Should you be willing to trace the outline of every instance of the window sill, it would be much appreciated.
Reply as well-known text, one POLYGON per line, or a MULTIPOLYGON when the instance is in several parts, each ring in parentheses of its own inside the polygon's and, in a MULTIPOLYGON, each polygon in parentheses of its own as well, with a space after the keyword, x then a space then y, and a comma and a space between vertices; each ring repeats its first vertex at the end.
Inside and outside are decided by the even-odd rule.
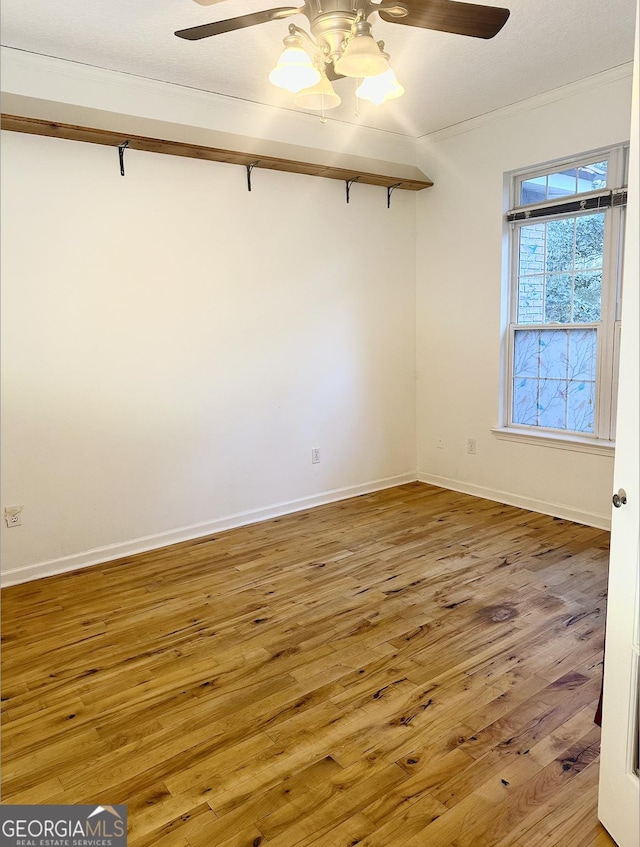
POLYGON ((510 441, 568 450, 613 457, 615 449, 615 442, 587 438, 574 435, 568 435, 546 431, 540 432, 534 432, 514 427, 495 427, 490 431, 500 440, 510 441))

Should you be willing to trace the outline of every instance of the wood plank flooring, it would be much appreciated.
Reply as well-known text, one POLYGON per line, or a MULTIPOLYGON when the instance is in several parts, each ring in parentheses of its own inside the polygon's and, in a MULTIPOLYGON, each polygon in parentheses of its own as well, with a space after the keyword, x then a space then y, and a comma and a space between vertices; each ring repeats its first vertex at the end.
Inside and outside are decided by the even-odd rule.
POLYGON ((130 847, 539 847, 602 847, 613 844, 596 816, 599 732, 593 721, 601 683, 608 554, 608 533, 418 483, 414 483, 104 565, 5 589, 2 593, 2 800, 7 803, 127 803, 130 847))

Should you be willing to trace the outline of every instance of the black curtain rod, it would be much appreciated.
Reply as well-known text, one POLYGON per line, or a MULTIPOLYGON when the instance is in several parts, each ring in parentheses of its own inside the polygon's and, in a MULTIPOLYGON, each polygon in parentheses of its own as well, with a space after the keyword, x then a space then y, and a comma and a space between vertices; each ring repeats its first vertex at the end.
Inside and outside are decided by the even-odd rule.
POLYGON ((564 203, 558 203, 526 210, 508 211, 507 220, 511 222, 568 214, 569 213, 608 208, 626 205, 627 201, 627 190, 610 191, 606 194, 577 199, 564 203))

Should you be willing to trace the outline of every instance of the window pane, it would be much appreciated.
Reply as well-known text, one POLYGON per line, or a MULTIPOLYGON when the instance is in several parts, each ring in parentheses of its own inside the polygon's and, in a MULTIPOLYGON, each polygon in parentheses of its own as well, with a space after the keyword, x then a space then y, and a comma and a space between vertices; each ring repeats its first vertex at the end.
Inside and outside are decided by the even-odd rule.
POLYGON ((559 171, 550 172, 541 176, 524 180, 520 184, 520 192, 519 205, 527 205, 603 189, 607 187, 607 161, 601 161, 559 171))
POLYGON ((603 261, 604 239, 604 212, 576 217, 576 224, 575 264, 577 269, 597 269, 602 267, 603 261))
POLYGON ((583 166, 578 169, 578 187, 580 192, 602 189, 607 187, 607 179, 608 161, 604 161, 583 166))
POLYGON ((514 423, 533 426, 537 425, 537 403, 538 381, 534 379, 525 379, 514 379, 513 406, 513 417, 514 423))
POLYGON ((525 205, 540 202, 546 200, 546 176, 542 176, 521 182, 521 188, 520 205, 525 205))
POLYGON ((594 381, 569 381, 568 386, 567 411, 567 428, 574 431, 589 433, 594 432, 595 386, 594 381))
POLYGON ((596 371, 596 341, 597 333, 595 329, 586 329, 584 330, 574 330, 569 333, 569 364, 568 377, 572 380, 594 380, 596 371))
POLYGON ((600 322, 601 314, 602 272, 576 273, 574 285, 574 297, 573 322, 577 323, 600 322))
MULTIPOLYGON (((533 331, 517 331, 515 335, 514 375, 517 377, 525 377, 529 376, 537 378, 539 371, 539 331, 531 330, 533 331)), ((524 388, 524 384, 520 387, 524 388)))
POLYGON ((539 376, 549 379, 566 379, 567 375, 569 340, 569 330, 545 330, 539 332, 539 376))
POLYGON ((576 218, 564 218, 550 221, 546 225, 546 245, 545 262, 547 271, 572 271, 574 260, 574 237, 576 218))
POLYGON ((518 301, 517 320, 518 324, 555 323, 582 323, 597 322, 601 320, 602 273, 604 242, 604 213, 571 216, 544 222, 522 225, 519 229, 518 301))
POLYGON ((545 232, 546 224, 540 223, 520 227, 519 275, 537 274, 544 271, 545 253, 545 232))
POLYGON ((518 294, 518 316, 517 321, 522 324, 543 323, 544 291, 544 278, 541 276, 531 276, 521 279, 518 294))
POLYGON ((571 322, 572 275, 561 275, 555 274, 546 276, 546 291, 544 321, 546 323, 558 322, 563 323, 571 322))
POLYGON ((545 379, 539 382, 538 411, 538 425, 543 427, 559 429, 566 429, 567 380, 545 379))
POLYGON ((556 199, 557 197, 573 195, 577 193, 577 174, 575 169, 568 170, 548 175, 547 195, 547 199, 556 199))
POLYGON ((595 399, 596 347, 597 329, 564 329, 516 330, 514 342, 514 370, 512 420, 518 424, 589 433, 594 431, 595 399))

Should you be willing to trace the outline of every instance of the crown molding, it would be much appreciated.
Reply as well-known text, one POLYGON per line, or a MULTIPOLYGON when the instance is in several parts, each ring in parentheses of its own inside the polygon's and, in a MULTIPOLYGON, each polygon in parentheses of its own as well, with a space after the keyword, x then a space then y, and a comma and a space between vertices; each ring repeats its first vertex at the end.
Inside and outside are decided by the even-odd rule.
POLYGON ((416 139, 417 143, 444 140, 459 135, 474 131, 484 126, 539 108, 557 101, 605 86, 621 80, 627 80, 631 86, 633 67, 633 61, 615 67, 602 72, 562 86, 467 120, 424 135, 416 139))

